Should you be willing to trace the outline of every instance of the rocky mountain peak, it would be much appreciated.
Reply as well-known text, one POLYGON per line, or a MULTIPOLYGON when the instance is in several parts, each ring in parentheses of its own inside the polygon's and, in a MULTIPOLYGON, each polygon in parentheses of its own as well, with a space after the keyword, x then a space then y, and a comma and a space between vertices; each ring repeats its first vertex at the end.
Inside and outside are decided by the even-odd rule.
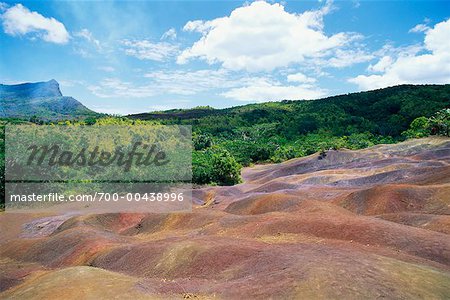
POLYGON ((13 85, 0 85, 0 97, 5 98, 31 98, 54 97, 61 97, 62 95, 59 86, 59 84, 56 80, 52 79, 49 81, 43 82, 29 83, 25 83, 13 85))

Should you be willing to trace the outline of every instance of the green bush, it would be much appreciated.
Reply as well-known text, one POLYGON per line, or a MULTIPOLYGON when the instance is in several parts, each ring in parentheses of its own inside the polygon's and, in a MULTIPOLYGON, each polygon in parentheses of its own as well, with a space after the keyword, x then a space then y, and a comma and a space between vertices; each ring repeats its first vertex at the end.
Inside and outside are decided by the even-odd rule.
POLYGON ((420 138, 424 137, 429 136, 431 132, 431 128, 429 119, 425 117, 422 116, 417 118, 413 120, 409 127, 410 128, 401 134, 407 138, 420 138))
POLYGON ((214 177, 214 182, 220 185, 231 185, 236 184, 241 182, 240 171, 241 167, 236 161, 232 155, 226 150, 222 149, 213 153, 212 160, 212 165, 214 177))
POLYGON ((281 146, 277 148, 274 152, 273 156, 269 159, 273 162, 278 163, 291 159, 298 157, 305 156, 305 151, 304 153, 301 149, 297 149, 293 146, 289 145, 285 146, 281 146))
POLYGON ((407 138, 420 138, 428 136, 431 134, 434 135, 439 135, 450 136, 450 108, 446 108, 438 111, 434 115, 429 118, 422 116, 415 119, 410 123, 409 129, 403 132, 402 135, 407 138))
POLYGON ((432 133, 433 134, 448 136, 450 136, 450 108, 446 108, 439 111, 431 117, 430 116, 429 121, 432 133))
POLYGON ((214 182, 214 171, 212 165, 212 155, 211 151, 194 151, 192 159, 192 179, 193 183, 200 184, 208 184, 214 182))
POLYGON ((192 164, 193 170, 193 182, 197 184, 208 184, 231 185, 236 184, 241 182, 240 174, 241 166, 227 150, 214 146, 216 147, 201 151, 194 151, 192 164))
POLYGON ((211 136, 208 134, 198 134, 194 132, 192 136, 193 140, 193 146, 195 150, 201 150, 206 149, 212 146, 213 145, 213 141, 211 136))
POLYGON ((273 154, 277 147, 276 143, 266 140, 251 140, 249 139, 245 140, 240 137, 234 139, 221 142, 217 146, 226 150, 233 154, 234 157, 238 163, 244 166, 248 166, 253 163, 265 161, 269 160, 273 154))
POLYGON ((373 139, 374 141, 374 135, 370 133, 356 133, 349 136, 344 139, 345 147, 346 148, 354 150, 361 149, 373 146, 374 144, 373 139))

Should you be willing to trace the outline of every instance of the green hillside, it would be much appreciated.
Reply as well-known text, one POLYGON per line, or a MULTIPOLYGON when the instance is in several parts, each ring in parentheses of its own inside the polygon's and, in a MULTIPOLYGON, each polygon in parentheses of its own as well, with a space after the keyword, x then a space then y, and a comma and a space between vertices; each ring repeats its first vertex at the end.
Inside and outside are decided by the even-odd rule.
POLYGON ((378 135, 397 137, 405 130, 414 119, 420 116, 430 116, 437 111, 450 105, 450 85, 402 85, 393 87, 366 92, 355 93, 330 97, 318 100, 304 101, 287 101, 253 104, 223 109, 215 109, 208 107, 184 110, 171 110, 162 112, 144 113, 128 116, 132 118, 146 120, 157 120, 166 124, 192 124, 196 131, 214 134, 212 135, 234 133, 236 128, 252 126, 260 124, 273 124, 277 133, 287 138, 293 138, 308 133, 312 133, 324 130, 336 135, 348 135, 353 133, 368 132, 378 135))
POLYGON ((221 182, 214 173, 213 156, 226 151, 241 165, 245 166, 258 162, 279 162, 296 157, 303 156, 333 148, 342 148, 359 149, 382 143, 394 143, 412 134, 402 135, 408 128, 413 120, 422 116, 428 118, 443 108, 450 107, 450 85, 402 85, 372 91, 348 94, 310 101, 286 101, 255 104, 223 109, 213 109, 209 107, 202 107, 186 110, 174 110, 127 116, 133 119, 153 120, 165 124, 193 124, 195 153, 194 151, 194 181, 200 183, 221 182))

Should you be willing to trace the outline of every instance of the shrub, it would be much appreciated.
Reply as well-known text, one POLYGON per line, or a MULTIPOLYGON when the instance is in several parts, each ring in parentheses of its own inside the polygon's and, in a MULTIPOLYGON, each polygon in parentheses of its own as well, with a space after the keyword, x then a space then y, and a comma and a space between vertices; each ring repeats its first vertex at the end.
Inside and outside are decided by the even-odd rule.
POLYGON ((435 114, 428 120, 431 128, 431 133, 439 135, 450 136, 450 108, 446 108, 439 111, 435 114))
POLYGON ((212 165, 212 156, 210 151, 194 151, 192 159, 192 179, 193 183, 200 184, 208 184, 214 182, 214 177, 212 165))
POLYGON ((231 185, 236 184, 241 182, 240 174, 241 166, 227 150, 217 147, 201 151, 193 151, 193 182, 197 184, 208 184, 231 185))
POLYGON ((281 146, 276 149, 272 157, 271 156, 271 161, 277 163, 283 162, 283 161, 299 157, 305 156, 305 151, 304 153, 301 149, 297 149, 293 146, 288 145, 286 146, 281 146))
POLYGON ((369 133, 360 133, 356 134, 353 134, 347 137, 346 141, 345 142, 345 147, 351 149, 355 150, 357 149, 361 149, 373 146, 374 144, 372 141, 374 138, 373 134, 369 133))
POLYGON ((195 150, 201 150, 206 149, 212 146, 213 144, 212 138, 210 135, 206 134, 201 134, 193 133, 192 140, 193 138, 193 145, 195 150))
POLYGON ((420 138, 425 137, 430 135, 431 131, 430 122, 427 118, 422 116, 417 118, 413 120, 409 127, 410 128, 401 134, 407 138, 420 138))
POLYGON ((226 150, 221 149, 212 155, 212 163, 214 179, 215 182, 221 185, 231 185, 236 184, 241 182, 240 171, 241 167, 236 161, 232 155, 226 150))

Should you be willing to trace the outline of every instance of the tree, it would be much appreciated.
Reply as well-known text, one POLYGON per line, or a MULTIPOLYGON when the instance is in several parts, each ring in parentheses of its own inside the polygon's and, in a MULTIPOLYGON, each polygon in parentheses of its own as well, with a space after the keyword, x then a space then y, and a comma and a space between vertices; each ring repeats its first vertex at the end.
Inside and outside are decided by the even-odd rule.
POLYGON ((446 108, 439 111, 435 114, 429 119, 429 123, 431 128, 431 133, 439 135, 450 136, 450 108, 446 108))
POLYGON ((409 129, 403 132, 402 135, 408 138, 420 138, 428 136, 431 133, 430 128, 430 122, 428 118, 422 116, 417 118, 413 120, 409 127, 409 129))
POLYGON ((192 179, 193 183, 198 184, 211 184, 214 180, 214 171, 212 165, 212 156, 211 151, 208 150, 204 151, 193 151, 192 160, 192 179))
POLYGON ((193 145, 195 150, 202 150, 211 147, 213 143, 212 138, 210 135, 206 134, 198 134, 194 132, 193 135, 193 145))
POLYGON ((219 151, 213 154, 212 161, 212 165, 214 174, 214 178, 215 182, 221 185, 231 185, 236 184, 241 182, 240 173, 241 166, 237 163, 233 156, 226 150, 220 149, 219 151))

